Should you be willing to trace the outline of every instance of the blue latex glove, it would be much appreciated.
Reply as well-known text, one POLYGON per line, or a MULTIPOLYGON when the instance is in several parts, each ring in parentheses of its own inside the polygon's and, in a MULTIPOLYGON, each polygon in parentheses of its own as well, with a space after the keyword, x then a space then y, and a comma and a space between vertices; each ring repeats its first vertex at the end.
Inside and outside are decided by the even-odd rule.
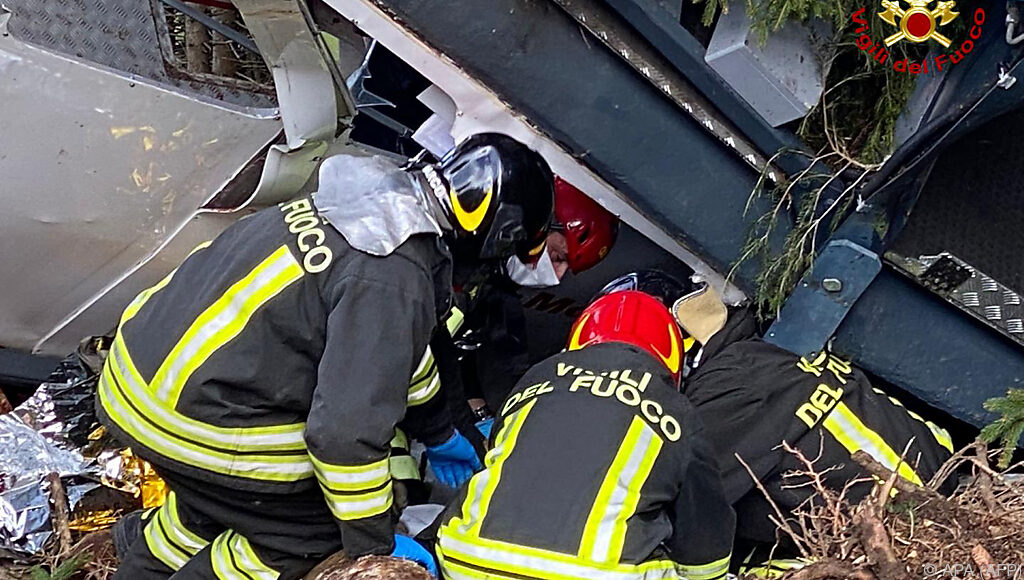
POLYGON ((436 578, 438 577, 438 572, 436 564, 432 555, 421 545, 413 539, 409 537, 396 534, 394 537, 395 546, 391 554, 392 557, 406 559, 414 562, 426 568, 429 573, 436 578))
POLYGON ((472 444, 456 430, 453 435, 444 443, 440 445, 426 448, 426 456, 438 480, 445 485, 453 488, 457 488, 470 479, 475 471, 481 469, 482 465, 472 444))
POLYGON ((480 421, 475 424, 475 426, 479 432, 483 435, 485 439, 490 439, 490 437, 494 422, 494 418, 492 417, 480 421))

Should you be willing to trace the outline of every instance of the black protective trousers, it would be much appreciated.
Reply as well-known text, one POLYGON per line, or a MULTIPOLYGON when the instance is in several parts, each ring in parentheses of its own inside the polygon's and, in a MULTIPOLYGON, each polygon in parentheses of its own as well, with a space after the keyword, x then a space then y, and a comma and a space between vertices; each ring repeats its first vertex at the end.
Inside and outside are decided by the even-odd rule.
POLYGON ((300 578, 324 558, 341 549, 340 531, 318 488, 291 494, 263 494, 233 490, 161 471, 170 491, 166 504, 144 513, 145 526, 142 533, 133 541, 115 576, 115 580, 185 579, 263 580, 300 578))

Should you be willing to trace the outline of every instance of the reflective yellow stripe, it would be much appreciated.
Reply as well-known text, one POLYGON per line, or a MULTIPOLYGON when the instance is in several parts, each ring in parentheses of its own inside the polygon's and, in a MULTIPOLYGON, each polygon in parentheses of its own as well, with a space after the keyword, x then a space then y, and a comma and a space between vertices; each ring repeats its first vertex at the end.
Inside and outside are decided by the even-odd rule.
MULTIPOLYGON (((123 313, 120 322, 121 325, 134 317, 151 296, 165 287, 173 277, 177 270, 177 268, 173 270, 164 278, 154 286, 141 292, 129 305, 123 313)), ((211 245, 211 240, 200 244, 189 253, 188 257, 190 257, 198 251, 211 245)))
POLYGON ((419 469, 419 465, 413 456, 406 455, 392 455, 389 460, 389 468, 390 474, 393 479, 404 480, 421 480, 419 469))
POLYGON ((640 498, 641 489, 646 481, 663 446, 663 441, 643 419, 635 416, 600 488, 584 529, 581 545, 578 553, 580 558, 599 563, 616 563, 620 561, 627 528, 627 520, 634 515, 640 498))
MULTIPOLYGON (((656 560, 639 564, 597 564, 580 559, 576 554, 566 554, 489 539, 474 537, 462 533, 449 523, 439 531, 438 552, 443 559, 446 574, 459 565, 452 560, 457 560, 467 564, 523 577, 562 580, 583 578, 601 580, 634 580, 675 579, 680 578, 675 562, 667 560, 656 560)), ((468 568, 461 567, 459 571, 464 573, 468 568)))
POLYGON ((404 449, 407 453, 410 449, 408 438, 402 429, 396 427, 395 434, 389 445, 392 448, 404 449))
POLYGON ((952 454, 954 451, 951 437, 947 431, 934 423, 929 421, 925 421, 926 426, 928 427, 933 436, 939 444, 952 454))
POLYGON ((313 465, 328 505, 335 517, 342 520, 350 520, 373 516, 387 511, 392 506, 392 487, 390 472, 390 463, 388 458, 367 464, 357 465, 342 465, 326 463, 311 456, 313 465))
POLYGON ((440 390, 440 378, 435 370, 429 381, 425 381, 423 386, 409 392, 406 405, 410 407, 422 405, 430 401, 440 390))
POLYGON ((168 458, 218 473, 267 481, 295 481, 313 476, 313 467, 304 451, 297 455, 241 455, 234 452, 221 451, 197 444, 192 440, 175 435, 153 425, 159 417, 140 414, 126 394, 123 378, 115 378, 113 350, 99 382, 99 394, 101 405, 110 418, 130 436, 143 445, 168 458))
POLYGON ((216 577, 222 580, 276 580, 280 574, 262 562, 256 555, 247 539, 230 530, 223 533, 214 540, 210 553, 211 564, 216 577))
POLYGON ((839 401, 823 422, 824 427, 852 454, 860 449, 869 453, 872 457, 891 470, 898 470, 899 475, 912 482, 922 486, 922 481, 907 462, 900 462, 900 454, 892 449, 878 434, 867 427, 844 403, 839 401))
POLYGON ((150 383, 158 398, 167 402, 173 407, 189 377, 217 350, 240 333, 257 309, 304 275, 304 269, 293 256, 286 245, 282 245, 241 280, 234 284, 196 319, 167 356, 150 383))
POLYGON ((407 406, 416 406, 424 404, 433 398, 440 390, 440 380, 435 360, 429 345, 412 377, 407 400, 407 406))
POLYGON ((167 516, 169 503, 157 511, 146 525, 143 534, 149 552, 157 559, 173 571, 179 570, 195 552, 188 553, 185 548, 174 543, 171 538, 170 523, 167 516))
POLYGON ((464 313, 457 307, 453 306, 446 320, 446 326, 450 336, 454 336, 464 323, 465 317, 464 313))
POLYGON ((191 557, 205 547, 209 542, 188 529, 181 521, 178 511, 176 495, 172 490, 168 495, 167 502, 160 508, 164 513, 165 530, 169 539, 182 549, 191 557))
MULTIPOLYGON (((422 358, 413 375, 407 399, 407 406, 412 407, 422 405, 430 401, 440 390, 440 378, 434 356, 431 349, 428 345, 422 358)), ((461 326, 464 320, 464 313, 454 306, 446 320, 446 325, 450 335, 454 335, 461 326)))
POLYGON ((229 543, 229 546, 235 558, 235 563, 248 577, 260 580, 276 580, 280 574, 262 562, 256 554, 248 540, 239 534, 235 533, 229 543))
POLYGON ((336 493, 329 489, 321 480, 321 486, 328 506, 335 517, 343 521, 359 519, 370 517, 386 512, 393 504, 392 483, 389 478, 387 482, 383 487, 371 491, 336 493))
POLYGON ((389 478, 388 458, 367 464, 357 465, 343 465, 326 463, 310 455, 316 473, 319 479, 334 490, 357 491, 378 487, 384 484, 389 478))
POLYGON ((489 451, 485 458, 486 469, 473 477, 470 482, 460 516, 452 519, 448 524, 459 529, 461 533, 478 536, 480 526, 487 513, 490 501, 500 480, 503 465, 513 451, 520 432, 525 421, 536 402, 536 398, 519 410, 507 417, 501 430, 496 437, 494 448, 489 451))
POLYGON ((740 576, 744 576, 749 575, 761 579, 770 579, 779 578, 791 571, 803 568, 811 564, 815 560, 795 558, 797 559, 773 559, 763 563, 755 565, 747 563, 740 567, 739 572, 740 576))
MULTIPOLYGON (((233 451, 305 451, 305 443, 303 437, 304 423, 257 427, 219 427, 207 424, 188 417, 152 399, 148 394, 148 388, 136 369, 125 347, 122 335, 118 332, 112 345, 105 366, 120 387, 119 391, 148 419, 179 437, 208 445, 213 448, 233 451)), ((101 377, 101 386, 110 378, 101 377)))
POLYGON ((934 423, 925 419, 917 413, 906 408, 899 400, 894 397, 890 396, 882 390, 874 387, 872 389, 874 393, 885 397, 894 405, 903 408, 910 417, 926 425, 937 443, 952 454, 954 451, 951 438, 947 431, 934 423))
POLYGON ((712 580, 724 577, 727 574, 731 558, 731 553, 723 558, 703 565, 680 565, 679 569, 688 580, 712 580))
POLYGON ((394 437, 390 443, 392 449, 392 453, 389 459, 389 468, 390 474, 393 479, 404 480, 420 480, 419 464, 417 463, 416 459, 409 455, 410 448, 407 436, 401 429, 396 428, 394 437), (402 454, 395 454, 395 449, 402 450, 402 454))
POLYGON ((501 575, 489 569, 486 573, 462 565, 457 562, 449 562, 444 560, 439 549, 437 555, 439 566, 442 576, 446 580, 520 580, 516 575, 501 575))

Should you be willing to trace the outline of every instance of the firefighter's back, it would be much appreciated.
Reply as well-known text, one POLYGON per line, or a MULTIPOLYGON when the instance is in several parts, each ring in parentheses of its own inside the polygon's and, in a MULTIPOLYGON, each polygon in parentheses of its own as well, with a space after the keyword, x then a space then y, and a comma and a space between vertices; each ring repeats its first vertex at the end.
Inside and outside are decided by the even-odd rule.
POLYGON ((715 562, 720 569, 730 547, 731 512, 722 498, 717 470, 700 439, 700 427, 688 402, 676 392, 662 364, 635 346, 613 342, 559 354, 535 366, 519 382, 501 409, 486 470, 474 477, 446 515, 438 548, 449 578, 472 577, 481 573, 514 574, 539 578, 560 577, 675 578, 677 562, 694 564, 696 570, 715 562), (661 546, 680 546, 681 531, 672 525, 680 517, 688 519, 704 508, 705 538, 689 537, 686 548, 670 553, 661 546), (706 491, 705 498, 693 493, 698 489, 706 491), (723 534, 715 534, 715 526, 726 529, 723 534))
POLYGON ((125 310, 99 388, 103 421, 143 456, 165 469, 230 488, 283 493, 316 486, 303 434, 325 347, 327 320, 340 296, 341 279, 392 279, 397 284, 408 278, 428 277, 438 256, 433 237, 414 236, 385 259, 354 250, 318 213, 309 195, 256 213, 232 225, 216 239, 195 249, 181 266, 156 285, 140 294, 125 310))

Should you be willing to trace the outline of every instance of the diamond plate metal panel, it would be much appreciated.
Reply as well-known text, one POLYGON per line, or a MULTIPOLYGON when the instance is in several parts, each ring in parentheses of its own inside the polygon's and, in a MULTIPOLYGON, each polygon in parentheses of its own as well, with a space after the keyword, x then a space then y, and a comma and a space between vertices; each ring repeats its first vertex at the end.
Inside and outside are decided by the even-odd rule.
POLYGON ((1019 343, 1024 344, 1024 308, 1021 296, 1015 291, 951 254, 945 252, 937 255, 908 258, 889 253, 886 257, 899 271, 913 278, 932 291, 984 323, 1019 343))
POLYGON ((905 228, 894 243, 893 250, 904 256, 934 255, 943 252, 949 252, 978 267, 1011 288, 1024 293, 1024 238, 1021 234, 1021 225, 1024 221, 1024 198, 1021 194, 1021 183, 1024 178, 1024 156, 1018 153, 1021 134, 1024 130, 1024 111, 1015 110, 984 125, 949 148, 938 159, 905 228))
POLYGON ((162 7, 145 0, 4 0, 4 6, 11 14, 7 30, 15 38, 56 53, 97 64, 189 93, 214 99, 237 106, 266 108, 277 106, 273 95, 246 91, 239 88, 187 76, 166 64, 161 48, 161 32, 167 28, 157 25, 163 18, 162 7))

